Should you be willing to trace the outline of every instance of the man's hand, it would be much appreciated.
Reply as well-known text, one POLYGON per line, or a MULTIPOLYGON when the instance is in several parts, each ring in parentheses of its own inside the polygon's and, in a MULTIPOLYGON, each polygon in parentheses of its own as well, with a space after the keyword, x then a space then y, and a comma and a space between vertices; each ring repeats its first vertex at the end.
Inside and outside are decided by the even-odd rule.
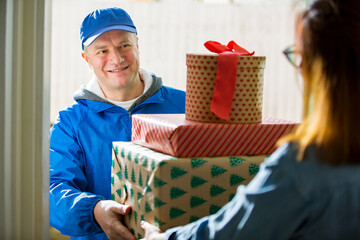
POLYGON ((100 200, 95 206, 93 211, 95 219, 110 240, 136 240, 135 236, 122 224, 122 220, 123 216, 129 214, 131 207, 129 206, 120 204, 114 201, 108 200, 100 200))
POLYGON ((143 240, 162 240, 165 236, 165 234, 160 232, 160 229, 156 226, 149 223, 145 221, 141 221, 141 226, 145 231, 145 236, 143 240))

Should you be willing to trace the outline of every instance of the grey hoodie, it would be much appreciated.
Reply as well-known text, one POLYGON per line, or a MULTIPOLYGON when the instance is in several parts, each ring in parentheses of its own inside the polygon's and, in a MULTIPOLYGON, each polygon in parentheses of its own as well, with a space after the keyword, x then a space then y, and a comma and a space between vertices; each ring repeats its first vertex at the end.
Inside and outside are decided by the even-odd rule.
MULTIPOLYGON (((137 106, 138 105, 143 102, 157 92, 162 86, 162 82, 161 78, 156 76, 155 74, 151 73, 151 76, 153 80, 151 85, 149 89, 143 94, 133 103, 129 109, 130 110, 137 106)), ((75 92, 73 97, 75 101, 81 100, 82 99, 95 101, 102 102, 115 105, 105 99, 100 97, 87 89, 85 85, 83 85, 79 90, 75 92)))

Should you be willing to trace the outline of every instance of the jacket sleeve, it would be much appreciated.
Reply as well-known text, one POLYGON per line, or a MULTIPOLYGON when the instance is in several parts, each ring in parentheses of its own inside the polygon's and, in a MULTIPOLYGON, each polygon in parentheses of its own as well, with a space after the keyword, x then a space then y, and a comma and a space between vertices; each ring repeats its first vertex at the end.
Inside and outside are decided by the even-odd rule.
POLYGON ((54 125, 50 132, 50 185, 49 189, 50 213, 50 225, 56 228, 66 235, 77 236, 88 235, 103 232, 94 219, 93 209, 98 201, 105 198, 85 191, 88 183, 85 175, 83 171, 84 165, 83 156, 83 151, 76 137, 76 127, 78 123, 74 122, 75 120, 71 118, 67 112, 61 112, 57 121, 54 125))
POLYGON ((219 239, 276 239, 280 240, 290 239, 298 227, 303 222, 307 215, 306 202, 296 186, 294 184, 277 164, 277 158, 272 156, 263 163, 259 172, 249 185, 238 187, 237 193, 233 199, 215 214, 201 219, 188 225, 167 230, 165 239, 180 239, 184 240, 207 239, 211 239, 215 240, 219 239))

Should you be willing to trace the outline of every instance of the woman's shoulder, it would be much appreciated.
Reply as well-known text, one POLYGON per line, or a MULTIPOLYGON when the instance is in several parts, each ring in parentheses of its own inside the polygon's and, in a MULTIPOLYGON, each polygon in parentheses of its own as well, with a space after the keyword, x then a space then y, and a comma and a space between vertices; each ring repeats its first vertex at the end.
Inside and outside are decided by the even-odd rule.
POLYGON ((308 193, 314 189, 320 190, 321 189, 325 191, 337 188, 355 184, 360 188, 360 174, 358 174, 360 170, 360 165, 351 165, 335 166, 324 163, 320 160, 316 152, 316 147, 312 146, 308 147, 304 155, 303 159, 300 160, 298 148, 296 143, 285 143, 276 150, 267 160, 266 167, 277 167, 281 173, 289 178, 304 191, 308 193))
POLYGON ((266 164, 269 166, 287 165, 296 163, 298 152, 297 144, 292 142, 287 142, 278 147, 266 160, 266 164))

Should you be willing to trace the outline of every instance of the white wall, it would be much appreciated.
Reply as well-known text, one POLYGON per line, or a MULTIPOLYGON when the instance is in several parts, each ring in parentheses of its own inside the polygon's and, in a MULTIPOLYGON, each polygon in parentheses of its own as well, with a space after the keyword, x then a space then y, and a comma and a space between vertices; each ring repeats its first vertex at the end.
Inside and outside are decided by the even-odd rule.
POLYGON ((212 40, 227 44, 231 39, 250 51, 255 51, 255 55, 267 57, 264 88, 264 115, 299 121, 302 107, 300 81, 295 78, 296 72, 281 53, 284 48, 293 43, 295 10, 292 1, 278 1, 274 0, 262 1, 234 4, 208 4, 195 1, 176 1, 144 2, 105 0, 53 0, 53 7, 51 91, 51 121, 55 120, 58 111, 73 101, 72 94, 90 79, 91 73, 88 67, 81 57, 81 49, 79 37, 79 30, 82 19, 91 11, 97 8, 116 6, 121 7, 128 11, 138 29, 140 52, 141 66, 161 76, 165 85, 185 90, 186 80, 186 72, 185 57, 186 53, 206 53, 207 51, 202 44, 208 40, 212 40))

